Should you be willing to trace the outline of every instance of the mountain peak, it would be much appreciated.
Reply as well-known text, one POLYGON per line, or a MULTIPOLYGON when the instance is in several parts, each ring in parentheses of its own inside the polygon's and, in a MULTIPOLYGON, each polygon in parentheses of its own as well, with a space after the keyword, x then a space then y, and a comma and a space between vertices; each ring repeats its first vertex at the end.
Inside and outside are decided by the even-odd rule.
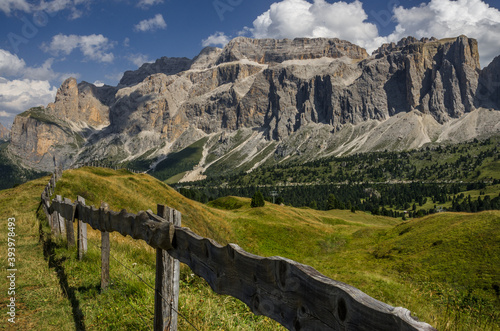
POLYGON ((292 40, 288 39, 255 39, 244 37, 237 37, 232 40, 225 46, 217 63, 231 62, 243 59, 247 59, 262 64, 281 63, 287 60, 297 60, 314 59, 323 57, 334 58, 348 57, 352 59, 359 60, 366 59, 368 55, 365 49, 346 41, 335 38, 296 38, 292 40))
POLYGON ((136 84, 142 81, 147 77, 159 73, 163 73, 167 75, 173 75, 178 73, 189 69, 192 63, 192 60, 185 57, 163 57, 158 59, 153 63, 144 63, 139 69, 132 71, 126 71, 123 76, 119 83, 119 86, 127 86, 136 84))

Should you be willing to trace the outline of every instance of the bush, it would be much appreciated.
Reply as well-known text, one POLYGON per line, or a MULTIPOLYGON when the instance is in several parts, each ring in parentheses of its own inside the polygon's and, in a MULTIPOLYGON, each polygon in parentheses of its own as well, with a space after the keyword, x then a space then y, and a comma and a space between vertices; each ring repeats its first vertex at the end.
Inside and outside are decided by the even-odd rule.
POLYGON ((261 192, 259 191, 257 191, 253 196, 251 200, 251 206, 252 208, 259 207, 263 207, 265 204, 264 198, 261 192))

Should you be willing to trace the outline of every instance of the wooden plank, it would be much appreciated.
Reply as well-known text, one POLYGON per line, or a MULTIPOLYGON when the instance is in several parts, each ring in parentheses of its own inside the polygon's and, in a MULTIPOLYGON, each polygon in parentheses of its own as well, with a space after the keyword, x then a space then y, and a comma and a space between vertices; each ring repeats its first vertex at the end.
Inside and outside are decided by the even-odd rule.
MULTIPOLYGON (((101 291, 105 291, 109 285, 109 281, 110 279, 109 275, 110 257, 110 241, 109 232, 105 231, 101 231, 101 291)), ((109 206, 107 203, 102 202, 101 204, 99 221, 103 223, 105 218, 108 214, 109 206)))
POLYGON ((265 258, 251 254, 232 244, 222 247, 212 240, 200 237, 188 229, 176 227, 172 250, 168 253, 186 264, 198 275, 204 278, 217 293, 230 295, 239 299, 248 305, 255 314, 267 316, 277 321, 290 330, 436 330, 429 325, 412 318, 409 311, 403 308, 395 308, 372 298, 354 287, 328 278, 311 267, 280 257, 265 258))
POLYGON ((74 223, 74 218, 76 207, 76 205, 72 204, 71 200, 66 198, 64 200, 64 204, 65 205, 61 206, 63 211, 61 214, 65 216, 66 222, 66 230, 67 242, 68 248, 75 246, 74 223))
MULTIPOLYGON (((170 330, 175 331, 177 330, 178 315, 177 313, 178 309, 179 297, 180 270, 180 262, 168 254, 167 259, 167 268, 173 270, 173 279, 170 280, 168 290, 168 296, 167 300, 171 300, 171 306, 168 312, 167 320, 170 319, 171 321, 171 326, 170 330)), ((175 209, 169 208, 169 217, 168 221, 179 227, 181 226, 181 213, 175 209)))
MULTIPOLYGON (((179 262, 175 260, 163 249, 157 247, 156 254, 156 269, 155 292, 155 307, 154 330, 157 331, 164 330, 177 331, 177 317, 179 286, 179 273, 180 267, 179 262)), ((168 222, 174 225, 174 210, 159 204, 157 207, 157 215, 161 217, 154 219, 161 222, 168 222)), ((180 217, 177 217, 179 225, 180 225, 180 217)))
POLYGON ((59 214, 57 211, 53 211, 50 215, 50 221, 49 223, 51 227, 51 231, 52 235, 56 236, 60 236, 61 232, 60 233, 59 218, 59 214))
MULTIPOLYGON (((66 221, 64 217, 63 217, 61 213, 57 212, 58 218, 57 216, 60 234, 61 236, 65 237, 67 232, 66 229, 66 221)), ((62 197, 59 195, 56 196, 56 200, 58 203, 62 203, 62 197)))
MULTIPOLYGON (((87 223, 82 222, 84 221, 85 208, 82 208, 82 210, 78 212, 78 219, 77 238, 77 242, 78 260, 82 260, 84 256, 87 251, 87 223)), ((79 206, 85 206, 85 198, 78 196, 77 199, 79 206)))

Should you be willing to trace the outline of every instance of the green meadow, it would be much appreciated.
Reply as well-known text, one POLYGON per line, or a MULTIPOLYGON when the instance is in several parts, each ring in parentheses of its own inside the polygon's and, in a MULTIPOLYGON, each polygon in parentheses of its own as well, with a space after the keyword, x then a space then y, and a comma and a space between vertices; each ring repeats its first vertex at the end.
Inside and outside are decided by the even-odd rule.
MULTIPOLYGON (((84 197, 88 205, 99 206, 103 200, 114 210, 126 209, 131 212, 156 208, 157 204, 165 204, 182 212, 182 224, 200 235, 211 238, 222 244, 235 243, 249 252, 263 256, 279 255, 311 266, 327 276, 354 286, 380 301, 409 309, 415 316, 441 330, 500 330, 500 211, 475 213, 440 213, 408 221, 346 210, 325 211, 276 205, 267 202, 264 207, 250 208, 250 198, 226 197, 204 204, 187 199, 160 181, 148 175, 98 168, 83 168, 64 172, 63 177, 57 184, 56 194, 75 200, 78 195, 84 197)), ((76 249, 66 249, 65 239, 51 237, 43 212, 36 213, 41 193, 50 177, 45 177, 0 192, 0 223, 6 234, 7 218, 16 218, 16 305, 16 325, 8 324, 6 319, 7 281, 0 284, 1 327, 14 330, 65 330, 78 329, 97 330, 152 329, 154 295, 155 251, 144 243, 115 233, 111 233, 111 287, 104 292, 100 292, 100 233, 89 229, 89 251, 82 261, 76 260, 76 249)), ((181 267, 179 330, 192 330, 191 322, 198 330, 278 330, 283 328, 268 318, 253 315, 248 307, 236 299, 213 293, 204 280, 194 275, 186 265, 181 267)), ((0 236, 0 256, 7 274, 7 236, 0 236)))

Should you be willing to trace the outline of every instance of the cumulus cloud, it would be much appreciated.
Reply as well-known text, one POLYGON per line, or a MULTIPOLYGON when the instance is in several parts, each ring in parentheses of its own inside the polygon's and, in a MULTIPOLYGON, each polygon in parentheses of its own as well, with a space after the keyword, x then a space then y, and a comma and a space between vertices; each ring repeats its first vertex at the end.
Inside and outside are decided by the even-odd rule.
POLYGON ((80 50, 87 60, 91 60, 99 62, 105 62, 109 63, 114 61, 114 55, 109 50, 114 47, 114 43, 107 38, 100 34, 98 35, 95 34, 86 36, 68 35, 58 34, 52 38, 51 43, 47 45, 46 43, 42 44, 42 50, 49 52, 57 56, 61 54, 68 55, 76 49, 80 50))
POLYGON ((163 14, 158 14, 153 17, 153 18, 141 21, 136 25, 134 26, 134 30, 144 32, 149 31, 153 31, 161 29, 166 29, 167 25, 162 15, 163 14))
POLYGON ((20 80, 10 80, 0 77, 0 109, 4 109, 3 117, 13 119, 14 116, 32 107, 41 105, 45 106, 49 103, 54 101, 57 90, 57 88, 50 85, 48 81, 26 79, 20 80))
POLYGON ((6 50, 0 49, 0 76, 5 77, 25 78, 26 79, 54 81, 54 80, 61 81, 65 79, 65 77, 71 76, 76 77, 75 74, 62 73, 58 73, 53 70, 52 66, 55 60, 52 58, 47 59, 40 67, 31 67, 27 66, 24 60, 6 50))
POLYGON ((137 5, 139 8, 143 9, 147 9, 154 5, 160 4, 164 2, 163 0, 140 0, 137 5))
MULTIPOLYGON (((269 38, 324 37, 345 39, 365 48, 371 52, 386 42, 398 42, 402 37, 413 36, 417 38, 428 37, 444 38, 449 37, 456 37, 463 34, 467 36, 478 40, 481 64, 484 68, 500 51, 500 11, 481 0, 432 0, 428 3, 423 3, 418 6, 406 9, 401 6, 393 8, 393 20, 396 24, 394 32, 387 36, 380 36, 376 25, 367 21, 368 17, 362 6, 362 2, 358 0, 351 3, 341 1, 330 3, 324 0, 314 0, 310 2, 305 0, 282 0, 271 5, 269 9, 254 20, 252 27, 245 27, 242 32, 255 38, 269 38)), ((212 36, 202 42, 209 43, 212 36)))
POLYGON ((0 117, 12 117, 12 114, 8 113, 5 111, 0 111, 0 117))
POLYGON ((31 11, 31 7, 29 3, 25 0, 3 0, 1 1, 0 2, 0 11, 3 11, 6 15, 10 15, 12 11, 17 10, 23 11, 25 12, 29 12, 31 11))
POLYGON ((342 1, 329 3, 324 0, 316 0, 312 3, 305 0, 284 0, 272 4, 269 10, 259 16, 254 20, 252 28, 245 28, 256 38, 286 38, 307 37, 311 38, 324 37, 345 39, 368 49, 374 49, 386 39, 379 37, 376 25, 367 21, 368 16, 364 10, 362 3, 358 0, 348 3, 342 1))
POLYGON ((386 38, 390 41, 397 41, 404 37, 411 35, 417 38, 433 36, 437 38, 455 37, 463 34, 467 36, 478 40, 481 61, 481 65, 485 66, 496 56, 500 53, 500 11, 492 7, 480 0, 460 0, 456 1, 448 0, 432 0, 428 3, 420 6, 406 9, 401 6, 394 9, 394 17, 397 22, 396 30, 386 38))
POLYGON ((216 32, 208 37, 207 39, 202 40, 202 43, 203 47, 211 46, 215 46, 219 45, 223 47, 224 46, 230 41, 230 37, 226 36, 223 32, 216 32))
POLYGON ((0 76, 8 76, 6 77, 18 75, 19 73, 23 71, 26 65, 25 61, 21 59, 16 55, 0 48, 0 76))

